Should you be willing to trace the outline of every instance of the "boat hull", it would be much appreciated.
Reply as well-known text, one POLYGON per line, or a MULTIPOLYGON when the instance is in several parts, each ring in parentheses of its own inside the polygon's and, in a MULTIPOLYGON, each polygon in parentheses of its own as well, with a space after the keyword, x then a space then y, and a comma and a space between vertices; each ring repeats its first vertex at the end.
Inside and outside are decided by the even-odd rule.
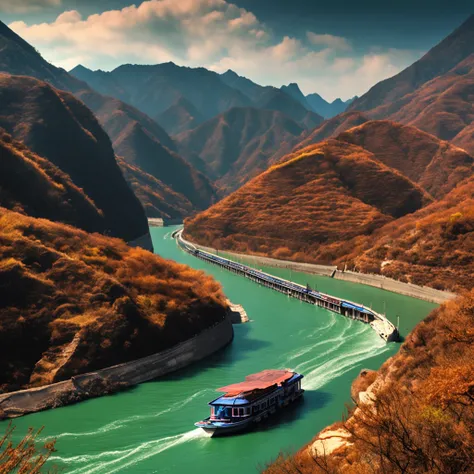
POLYGON ((228 423, 213 422, 209 418, 200 422, 195 423, 195 426, 201 428, 210 437, 219 437, 231 435, 249 430, 275 414, 284 410, 288 406, 302 398, 304 390, 302 390, 297 394, 295 394, 291 399, 287 399, 279 408, 274 407, 255 416, 250 417, 246 420, 240 422, 228 423))

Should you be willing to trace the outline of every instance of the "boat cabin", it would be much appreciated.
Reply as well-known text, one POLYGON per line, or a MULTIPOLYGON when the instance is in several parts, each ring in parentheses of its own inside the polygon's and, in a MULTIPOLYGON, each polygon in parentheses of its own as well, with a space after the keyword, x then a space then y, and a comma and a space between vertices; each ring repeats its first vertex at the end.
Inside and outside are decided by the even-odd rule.
POLYGON ((211 409, 210 420, 214 422, 233 422, 242 421, 247 418, 274 412, 279 408, 286 405, 302 393, 301 384, 302 375, 285 370, 268 370, 255 374, 247 376, 245 381, 227 386, 218 389, 223 395, 209 403, 211 409))

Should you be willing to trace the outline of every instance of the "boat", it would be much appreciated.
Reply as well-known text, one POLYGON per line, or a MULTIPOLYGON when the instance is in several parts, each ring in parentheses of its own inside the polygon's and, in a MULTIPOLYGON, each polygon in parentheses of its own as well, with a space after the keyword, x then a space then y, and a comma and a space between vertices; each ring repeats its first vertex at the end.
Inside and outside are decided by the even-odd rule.
POLYGON ((210 402, 211 411, 209 417, 196 423, 195 426, 201 428, 212 437, 226 435, 246 430, 284 408, 301 397, 304 392, 301 386, 301 381, 304 376, 288 369, 282 370, 275 370, 269 369, 258 373, 246 376, 244 381, 216 389, 224 394, 210 402))

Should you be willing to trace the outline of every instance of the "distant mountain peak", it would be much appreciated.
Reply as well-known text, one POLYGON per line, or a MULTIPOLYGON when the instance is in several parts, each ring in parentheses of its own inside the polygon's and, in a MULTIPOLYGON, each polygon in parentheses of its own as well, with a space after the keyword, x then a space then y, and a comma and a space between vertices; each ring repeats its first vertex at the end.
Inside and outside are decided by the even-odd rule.
POLYGON ((81 64, 79 64, 68 72, 71 74, 82 73, 89 73, 93 72, 92 70, 86 67, 81 64))

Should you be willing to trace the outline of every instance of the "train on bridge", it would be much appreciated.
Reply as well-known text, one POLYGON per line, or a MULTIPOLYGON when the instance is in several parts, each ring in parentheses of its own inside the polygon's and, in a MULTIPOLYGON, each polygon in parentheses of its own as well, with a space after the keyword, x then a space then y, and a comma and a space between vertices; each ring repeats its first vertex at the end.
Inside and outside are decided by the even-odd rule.
POLYGON ((257 283, 308 303, 316 305, 350 318, 369 324, 381 338, 388 342, 399 341, 400 337, 398 329, 386 316, 367 308, 363 305, 329 295, 313 289, 308 285, 304 286, 269 274, 251 267, 205 251, 184 240, 182 236, 182 229, 173 234, 177 239, 179 245, 186 251, 196 257, 219 266, 235 273, 240 274, 257 283))

